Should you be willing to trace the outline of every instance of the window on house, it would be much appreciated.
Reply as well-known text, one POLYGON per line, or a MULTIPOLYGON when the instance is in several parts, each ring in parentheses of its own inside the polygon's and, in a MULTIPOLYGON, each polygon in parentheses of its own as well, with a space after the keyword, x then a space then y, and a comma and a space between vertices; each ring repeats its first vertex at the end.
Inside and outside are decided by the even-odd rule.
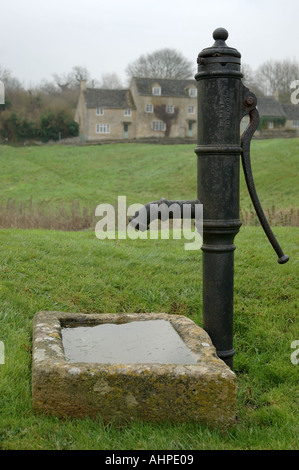
POLYGON ((190 88, 189 91, 189 96, 192 97, 196 97, 197 95, 197 89, 195 88, 190 88))
POLYGON ((268 124, 268 129, 273 129, 274 127, 274 122, 273 121, 269 121, 268 124))
POLYGON ((193 106, 188 106, 188 114, 195 114, 195 107, 193 106))
POLYGON ((174 112, 174 106, 172 105, 166 105, 166 113, 173 114, 174 112))
POLYGON ((152 86, 152 94, 158 96, 156 95, 161 95, 161 87, 154 86, 153 88, 152 86))
POLYGON ((104 114, 104 108, 96 108, 96 115, 99 116, 103 116, 104 114))
POLYGON ((153 104, 146 104, 145 108, 145 112, 148 113, 153 113, 154 109, 153 104))
POLYGON ((110 132, 110 125, 108 124, 97 124, 96 127, 96 133, 105 134, 109 134, 110 132))
POLYGON ((293 127, 299 127, 299 120, 293 120, 293 127))
POLYGON ((165 131, 166 129, 166 124, 162 121, 153 121, 152 125, 152 129, 155 131, 165 131))
POLYGON ((132 112, 131 114, 131 110, 132 109, 128 108, 124 110, 124 116, 131 116, 132 112))

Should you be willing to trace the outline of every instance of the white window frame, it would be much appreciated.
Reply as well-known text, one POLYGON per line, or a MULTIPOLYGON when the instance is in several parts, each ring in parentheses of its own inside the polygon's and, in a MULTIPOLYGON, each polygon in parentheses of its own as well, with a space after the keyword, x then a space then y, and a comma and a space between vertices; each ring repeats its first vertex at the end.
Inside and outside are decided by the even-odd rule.
POLYGON ((197 89, 195 88, 190 88, 189 91, 189 96, 193 98, 193 97, 197 97, 197 89))
POLYGON ((293 127, 299 127, 299 120, 293 120, 293 125, 292 123, 293 127))
POLYGON ((190 114, 194 115, 195 113, 195 106, 188 106, 188 114, 190 114))
POLYGON ((100 107, 96 108, 96 115, 99 116, 103 116, 104 114, 104 109, 103 107, 100 107))
POLYGON ((155 86, 153 86, 152 89, 152 94, 155 96, 160 96, 161 94, 161 87, 155 86))
POLYGON ((175 113, 174 112, 174 105, 166 105, 165 108, 166 113, 171 114, 175 113))
POLYGON ((153 121, 152 124, 152 130, 155 131, 160 132, 164 132, 166 129, 166 123, 162 121, 153 121))
POLYGON ((274 121, 269 121, 268 124, 268 129, 273 129, 274 127, 274 121))
POLYGON ((126 108, 124 111, 124 116, 131 116, 132 114, 132 110, 130 108, 126 108))
POLYGON ((148 113, 153 113, 154 111, 154 105, 151 103, 147 103, 145 106, 145 112, 148 113))
POLYGON ((99 123, 101 124, 96 124, 96 133, 99 134, 109 134, 110 132, 110 124, 109 124, 99 123))

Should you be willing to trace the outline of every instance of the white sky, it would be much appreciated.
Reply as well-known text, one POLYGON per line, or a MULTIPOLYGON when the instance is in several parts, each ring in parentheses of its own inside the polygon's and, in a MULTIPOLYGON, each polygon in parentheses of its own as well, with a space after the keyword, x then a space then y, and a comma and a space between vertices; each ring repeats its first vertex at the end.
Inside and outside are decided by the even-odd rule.
POLYGON ((126 78, 125 70, 127 65, 142 54, 166 47, 173 48, 177 50, 194 63, 195 73, 197 54, 204 48, 213 45, 212 31, 218 27, 225 27, 229 32, 228 45, 241 51, 243 63, 249 64, 254 70, 268 59, 281 60, 287 58, 299 61, 299 0, 293 0, 95 0, 2 0, 0 11, 1 15, 0 36, 0 65, 10 70, 26 87, 40 83, 44 79, 52 81, 54 73, 68 73, 75 64, 86 67, 94 79, 100 79, 103 73, 116 72, 124 83, 126 78))

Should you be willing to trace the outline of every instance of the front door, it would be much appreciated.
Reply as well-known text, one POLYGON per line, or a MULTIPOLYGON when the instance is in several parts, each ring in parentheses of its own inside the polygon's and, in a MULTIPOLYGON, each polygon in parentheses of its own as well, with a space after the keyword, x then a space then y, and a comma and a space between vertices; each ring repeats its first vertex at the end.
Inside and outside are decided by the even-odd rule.
POLYGON ((193 137, 193 123, 194 122, 190 121, 188 123, 188 137, 193 137))
POLYGON ((124 123, 123 128, 123 132, 124 138, 128 138, 129 136, 129 125, 126 123, 124 123))

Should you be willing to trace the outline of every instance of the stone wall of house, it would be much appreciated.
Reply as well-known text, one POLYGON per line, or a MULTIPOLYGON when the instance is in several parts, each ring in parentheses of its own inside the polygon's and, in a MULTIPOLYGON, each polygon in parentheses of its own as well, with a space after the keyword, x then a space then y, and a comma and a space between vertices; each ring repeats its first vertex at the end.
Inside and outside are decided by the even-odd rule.
POLYGON ((79 98, 74 119, 79 125, 79 130, 80 140, 83 141, 86 139, 87 133, 87 111, 84 99, 84 91, 86 88, 86 83, 87 82, 83 81, 81 82, 79 98))
POLYGON ((285 129, 290 130, 291 130, 296 134, 294 135, 299 136, 299 118, 298 120, 286 120, 285 127, 285 129), (294 125, 294 121, 296 122, 296 125, 294 125))
POLYGON ((197 128, 196 124, 197 116, 197 97, 193 98, 186 96, 187 98, 146 95, 140 95, 133 80, 130 87, 136 108, 136 138, 191 138, 196 139, 197 135, 197 128), (166 130, 156 130, 152 123, 162 121, 166 123, 166 130), (173 106, 173 113, 166 113, 166 106, 173 106), (194 113, 189 113, 188 110, 191 105, 194 109, 194 113), (148 110, 152 104, 152 111, 148 110))
POLYGON ((133 139, 136 135, 136 111, 131 109, 131 116, 125 116, 124 109, 110 109, 104 108, 104 115, 97 115, 96 108, 88 108, 87 129, 86 135, 89 137, 85 140, 91 141, 104 140, 133 139), (101 129, 97 129, 97 125, 101 129))

